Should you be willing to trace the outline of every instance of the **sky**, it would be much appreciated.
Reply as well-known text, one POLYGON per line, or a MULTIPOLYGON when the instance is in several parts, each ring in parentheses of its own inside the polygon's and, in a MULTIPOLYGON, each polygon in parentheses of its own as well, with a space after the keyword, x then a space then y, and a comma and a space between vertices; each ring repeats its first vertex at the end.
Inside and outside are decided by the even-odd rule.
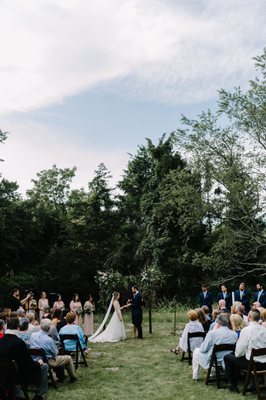
POLYGON ((193 118, 203 110, 215 108, 218 88, 232 90, 235 86, 248 87, 248 81, 255 76, 253 57, 262 53, 266 36, 265 0, 50 0, 0 0, 0 129, 9 132, 8 139, 0 148, 0 158, 5 160, 0 165, 2 176, 19 184, 19 191, 23 194, 32 186, 31 179, 36 179, 36 173, 55 164, 61 168, 77 166, 77 172, 72 186, 76 188, 86 187, 99 163, 103 162, 113 175, 112 183, 118 182, 129 159, 129 153, 135 154, 139 145, 145 144, 145 138, 151 138, 155 144, 163 133, 170 133, 178 127, 181 113, 193 118))

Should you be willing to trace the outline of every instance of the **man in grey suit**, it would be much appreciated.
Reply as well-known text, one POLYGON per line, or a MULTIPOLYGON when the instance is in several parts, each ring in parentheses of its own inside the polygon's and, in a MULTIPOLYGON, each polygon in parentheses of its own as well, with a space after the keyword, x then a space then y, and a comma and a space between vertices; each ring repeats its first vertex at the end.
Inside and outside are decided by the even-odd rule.
MULTIPOLYGON (((238 338, 237 333, 229 329, 228 326, 229 322, 228 315, 222 312, 217 318, 218 328, 207 333, 206 337, 200 348, 195 349, 193 353, 192 367, 193 373, 193 380, 197 380, 199 377, 200 366, 204 369, 208 369, 214 345, 217 344, 235 344, 238 338)), ((223 362, 223 357, 230 351, 224 351, 217 354, 217 359, 218 363, 223 362)))

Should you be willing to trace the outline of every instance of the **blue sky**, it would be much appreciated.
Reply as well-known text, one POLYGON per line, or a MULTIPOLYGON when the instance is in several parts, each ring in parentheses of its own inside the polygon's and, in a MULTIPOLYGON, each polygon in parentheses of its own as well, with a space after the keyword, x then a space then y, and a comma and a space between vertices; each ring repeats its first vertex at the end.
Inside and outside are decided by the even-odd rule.
POLYGON ((177 127, 181 112, 192 117, 207 108, 214 108, 218 89, 222 87, 228 89, 239 85, 246 89, 249 80, 255 76, 252 57, 261 53, 265 45, 266 29, 265 0, 181 0, 177 1, 165 0, 69 0, 37 1, 1 0, 0 5, 0 129, 10 132, 9 138, 0 150, 0 156, 6 160, 1 164, 2 176, 18 182, 22 193, 31 186, 31 181, 39 170, 50 168, 54 164, 61 168, 76 165, 78 169, 73 187, 86 187, 99 163, 104 162, 113 174, 113 182, 117 181, 128 160, 128 153, 135 153, 139 144, 145 143, 145 136, 155 141, 165 132, 171 132, 177 127))

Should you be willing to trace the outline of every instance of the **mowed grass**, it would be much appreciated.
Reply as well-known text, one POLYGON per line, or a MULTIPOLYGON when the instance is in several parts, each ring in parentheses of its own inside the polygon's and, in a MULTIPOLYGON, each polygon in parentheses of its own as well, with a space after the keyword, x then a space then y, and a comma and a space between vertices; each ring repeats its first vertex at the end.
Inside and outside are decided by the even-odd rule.
MULTIPOLYGON (((69 385, 68 380, 57 389, 49 388, 49 398, 57 400, 66 399, 76 400, 91 399, 95 400, 112 399, 144 400, 153 399, 175 400, 179 399, 196 400, 243 399, 241 394, 232 394, 226 389, 217 390, 214 384, 206 386, 204 382, 204 372, 201 380, 197 382, 192 381, 192 371, 187 362, 181 362, 180 357, 169 351, 178 342, 178 335, 182 330, 186 321, 186 311, 181 309, 177 314, 177 336, 173 336, 173 313, 166 311, 153 312, 153 334, 148 334, 148 316, 145 311, 143 324, 144 340, 132 339, 131 317, 129 313, 125 313, 124 318, 128 336, 126 341, 117 343, 91 344, 92 351, 88 357, 88 369, 81 365, 77 371, 78 382, 69 385)), ((256 399, 254 395, 248 395, 247 398, 256 399)))

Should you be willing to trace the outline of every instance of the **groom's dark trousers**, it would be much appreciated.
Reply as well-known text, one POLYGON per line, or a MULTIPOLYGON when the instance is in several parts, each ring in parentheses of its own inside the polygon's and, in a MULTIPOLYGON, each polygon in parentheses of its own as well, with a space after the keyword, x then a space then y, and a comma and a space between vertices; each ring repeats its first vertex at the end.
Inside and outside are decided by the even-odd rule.
POLYGON ((133 297, 132 302, 132 321, 133 325, 135 325, 138 331, 138 338, 142 339, 143 338, 142 329, 142 299, 140 293, 136 293, 133 297))

